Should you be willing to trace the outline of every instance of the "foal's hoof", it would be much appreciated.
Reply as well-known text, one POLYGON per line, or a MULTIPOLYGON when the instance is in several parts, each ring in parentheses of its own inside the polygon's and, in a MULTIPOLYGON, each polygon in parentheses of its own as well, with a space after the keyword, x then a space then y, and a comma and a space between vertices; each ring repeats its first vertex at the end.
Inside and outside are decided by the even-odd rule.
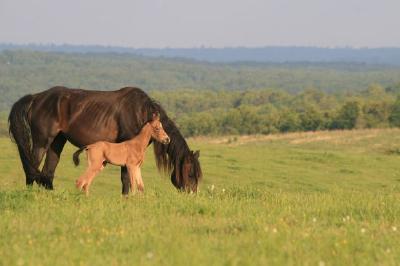
POLYGON ((80 190, 82 190, 84 186, 85 185, 83 181, 77 180, 76 179, 75 184, 76 188, 80 190))

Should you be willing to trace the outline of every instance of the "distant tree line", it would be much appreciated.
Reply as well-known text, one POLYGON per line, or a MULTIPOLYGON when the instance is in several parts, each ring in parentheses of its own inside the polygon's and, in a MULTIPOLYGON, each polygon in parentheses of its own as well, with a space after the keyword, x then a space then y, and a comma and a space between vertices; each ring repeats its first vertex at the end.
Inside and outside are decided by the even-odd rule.
POLYGON ((379 85, 372 85, 364 91, 351 94, 347 93, 331 94, 314 89, 309 89, 299 93, 293 94, 276 90, 252 90, 241 92, 187 91, 152 92, 153 97, 160 100, 176 121, 185 136, 206 135, 247 134, 266 134, 282 132, 309 131, 343 129, 370 128, 400 127, 400 85, 384 88, 379 85))
MULTIPOLYGON (((282 132, 309 131, 343 129, 400 127, 400 84, 384 88, 379 85, 375 84, 360 92, 331 94, 315 89, 309 89, 296 93, 291 93, 273 89, 236 91, 187 90, 149 91, 150 95, 160 102, 169 115, 177 124, 184 136, 242 134, 268 134, 282 132)), ((1 112, 0 117, 0 135, 7 134, 6 112, 1 112)))

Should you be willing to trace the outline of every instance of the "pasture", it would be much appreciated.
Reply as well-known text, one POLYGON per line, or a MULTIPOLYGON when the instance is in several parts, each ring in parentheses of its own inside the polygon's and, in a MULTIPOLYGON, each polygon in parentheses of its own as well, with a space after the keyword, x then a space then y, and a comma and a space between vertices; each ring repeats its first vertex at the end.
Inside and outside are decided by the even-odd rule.
POLYGON ((204 176, 197 196, 176 192, 167 177, 162 177, 156 170, 151 147, 147 153, 142 171, 146 193, 123 198, 120 193, 119 167, 108 166, 94 181, 89 198, 75 190, 74 181, 85 170, 85 162, 75 169, 71 156, 75 149, 70 144, 66 147, 56 174, 55 191, 46 191, 35 186, 31 189, 27 189, 15 145, 6 138, 0 138, 0 265, 347 265, 397 265, 400 260, 400 129, 369 130, 304 133, 295 133, 282 135, 205 138, 188 139, 192 150, 201 149, 200 159, 204 176))

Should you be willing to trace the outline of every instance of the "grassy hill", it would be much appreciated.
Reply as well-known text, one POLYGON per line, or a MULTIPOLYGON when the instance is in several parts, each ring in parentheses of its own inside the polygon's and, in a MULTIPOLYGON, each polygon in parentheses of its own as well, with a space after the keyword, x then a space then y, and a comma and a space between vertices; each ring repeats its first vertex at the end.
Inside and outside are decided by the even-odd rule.
POLYGON ((160 177, 155 168, 150 149, 142 172, 146 188, 144 195, 134 195, 126 199, 120 197, 119 168, 110 166, 94 180, 91 194, 88 198, 75 191, 73 183, 85 167, 74 168, 71 159, 73 147, 67 146, 56 174, 55 191, 51 192, 36 188, 25 189, 23 175, 14 146, 5 138, 0 139, 0 213, 0 265, 33 264, 130 265, 134 262, 143 265, 165 264, 170 265, 219 265, 223 264, 258 265, 396 265, 400 259, 399 235, 400 231, 400 170, 400 130, 396 129, 318 132, 262 136, 234 136, 214 138, 194 138, 189 141, 192 149, 200 149, 204 179, 197 195, 188 195, 176 192, 166 177, 160 177))

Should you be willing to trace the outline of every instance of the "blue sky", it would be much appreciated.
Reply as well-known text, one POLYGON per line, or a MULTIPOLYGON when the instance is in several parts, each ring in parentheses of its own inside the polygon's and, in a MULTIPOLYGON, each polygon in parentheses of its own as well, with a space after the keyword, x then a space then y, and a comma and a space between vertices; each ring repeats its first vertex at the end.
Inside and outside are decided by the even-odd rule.
POLYGON ((195 47, 204 46, 209 47, 244 46, 248 47, 277 45, 288 46, 309 46, 332 47, 342 46, 365 47, 400 47, 400 15, 400 0, 247 0, 243 1, 227 0, 115 0, 111 1, 93 0, 0 0, 0 42, 29 43, 55 43, 112 45, 134 47, 195 47))

